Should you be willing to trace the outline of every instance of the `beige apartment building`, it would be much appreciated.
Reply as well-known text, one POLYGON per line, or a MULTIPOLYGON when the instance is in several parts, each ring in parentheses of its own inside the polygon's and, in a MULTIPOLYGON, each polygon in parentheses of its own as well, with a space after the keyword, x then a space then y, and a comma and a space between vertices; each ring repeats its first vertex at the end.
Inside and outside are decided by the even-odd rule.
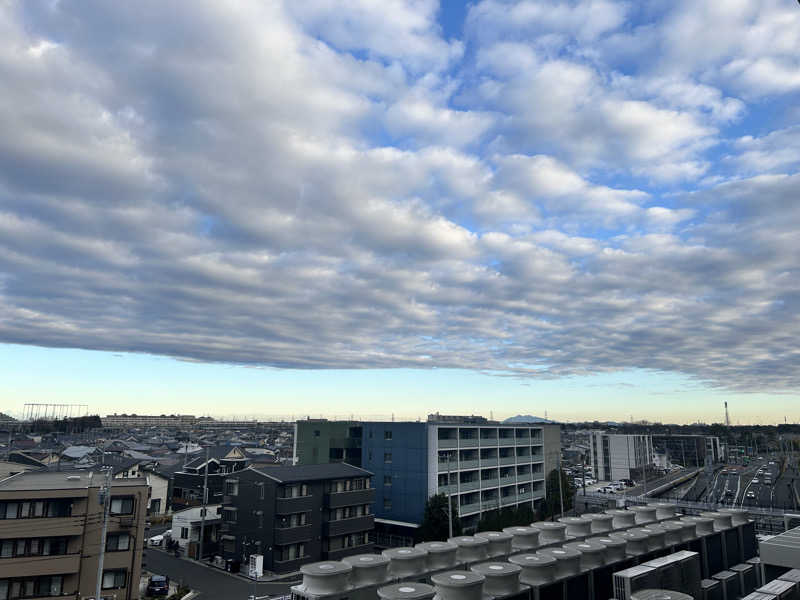
MULTIPOLYGON (((0 480, 0 600, 35 598, 39 600, 86 600, 95 596, 104 512, 100 493, 105 481, 105 474, 98 471, 70 471, 66 472, 25 472, 0 480)), ((110 600, 138 600, 148 492, 145 479, 111 479, 111 499, 102 577, 102 598, 110 600)))

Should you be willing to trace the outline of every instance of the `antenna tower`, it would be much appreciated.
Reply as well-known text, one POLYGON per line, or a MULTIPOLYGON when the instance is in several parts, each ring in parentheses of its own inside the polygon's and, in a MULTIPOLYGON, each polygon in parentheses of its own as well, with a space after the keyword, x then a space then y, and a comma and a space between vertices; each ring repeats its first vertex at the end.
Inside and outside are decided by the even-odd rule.
POLYGON ((730 427, 730 418, 728 409, 728 405, 727 401, 724 402, 725 410, 725 423, 726 427, 730 427))

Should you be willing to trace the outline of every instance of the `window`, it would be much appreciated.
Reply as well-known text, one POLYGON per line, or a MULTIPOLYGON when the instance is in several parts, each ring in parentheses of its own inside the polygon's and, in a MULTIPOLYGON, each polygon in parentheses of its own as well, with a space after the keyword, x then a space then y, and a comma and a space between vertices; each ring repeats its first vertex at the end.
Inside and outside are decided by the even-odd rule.
POLYGON ((110 510, 111 514, 118 515, 129 515, 133 513, 134 501, 133 497, 125 497, 123 498, 112 498, 110 510))
POLYGON ((392 509, 392 502, 391 498, 384 498, 383 502, 383 506, 384 510, 388 510, 387 511, 392 509))
POLYGON ((314 434, 313 432, 314 437, 320 437, 320 430, 314 430, 314 434))
POLYGON ((229 480, 225 482, 225 495, 234 496, 238 496, 238 480, 229 480))
POLYGON ((62 595, 62 576, 56 575, 54 576, 47 576, 31 577, 16 579, 6 579, 0 580, 0 600, 49 596, 58 596, 62 595))
POLYGON ((371 461, 373 460, 373 452, 372 450, 368 450, 368 460, 371 461))
POLYGON ((189 528, 185 527, 181 527, 181 531, 180 536, 181 539, 188 539, 189 537, 189 528))
POLYGON ((126 551, 130 549, 130 538, 129 533, 108 533, 106 550, 110 552, 119 551, 126 551))
POLYGON ((384 455, 384 463, 391 463, 392 461, 392 453, 390 452, 385 452, 384 455))
POLYGON ((392 440, 392 430, 385 430, 384 433, 384 440, 386 440, 388 441, 392 440))
POLYGON ((125 588, 127 577, 127 572, 124 570, 115 570, 111 571, 104 571, 102 579, 102 589, 106 589, 125 588))
POLYGON ((392 476, 390 475, 384 475, 383 482, 384 486, 391 486, 392 484, 392 476))
POLYGON ((263 483, 264 482, 259 482, 257 485, 259 489, 259 499, 264 500, 265 498, 265 487, 263 483))
POLYGON ((263 512, 258 510, 257 514, 257 518, 258 526, 259 529, 263 529, 263 512))

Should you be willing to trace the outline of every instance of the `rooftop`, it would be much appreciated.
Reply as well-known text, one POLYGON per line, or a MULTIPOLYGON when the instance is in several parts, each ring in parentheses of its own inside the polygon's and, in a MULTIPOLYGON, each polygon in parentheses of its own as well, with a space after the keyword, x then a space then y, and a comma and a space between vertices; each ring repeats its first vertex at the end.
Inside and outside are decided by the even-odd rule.
MULTIPOLYGON (((98 471, 32 471, 17 474, 0 481, 0 491, 33 491, 56 490, 86 489, 88 487, 100 487, 104 479, 103 473, 98 471)), ((112 480, 112 486, 117 487, 124 487, 142 485, 147 485, 145 479, 141 478, 124 479, 112 480)))
POLYGON ((260 469, 251 468, 255 472, 279 482, 285 483, 301 481, 335 479, 342 478, 371 476, 372 472, 344 463, 267 467, 260 469))

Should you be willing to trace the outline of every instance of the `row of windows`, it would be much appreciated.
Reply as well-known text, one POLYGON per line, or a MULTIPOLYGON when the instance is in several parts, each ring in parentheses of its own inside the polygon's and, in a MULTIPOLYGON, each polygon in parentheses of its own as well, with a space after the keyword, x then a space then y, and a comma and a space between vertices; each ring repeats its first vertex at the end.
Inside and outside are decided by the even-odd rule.
POLYGON ((288 528, 299 527, 307 525, 309 520, 309 515, 305 512, 300 513, 295 513, 281 517, 276 520, 277 527, 282 528, 288 528))
POLYGON ((366 504, 360 505, 348 506, 330 510, 329 516, 329 520, 332 521, 354 518, 365 516, 370 514, 370 505, 366 504))
POLYGON ((357 478, 353 479, 348 479, 332 481, 328 487, 328 491, 332 493, 336 493, 348 491, 361 490, 370 488, 370 482, 369 478, 357 478))
POLYGON ((332 537, 328 539, 325 545, 327 551, 333 551, 361 546, 369 543, 369 537, 368 532, 358 532, 360 533, 349 534, 341 536, 332 537))
POLYGON ((67 517, 71 515, 72 507, 72 502, 68 500, 57 499, 55 500, 21 501, 15 502, 0 502, 0 519, 20 519, 35 518, 58 517, 67 517))
POLYGON ((296 485, 287 485, 279 487, 279 498, 290 498, 307 496, 309 495, 308 486, 307 484, 300 484, 296 485))
POLYGON ((123 569, 117 570, 108 570, 103 572, 102 581, 102 590, 122 588, 126 587, 127 577, 127 571, 123 569))
POLYGON ((0 600, 13 600, 25 598, 33 598, 45 596, 58 596, 62 595, 63 585, 63 578, 59 575, 48 576, 30 577, 14 579, 0 579, 0 600))
POLYGON ((306 556, 306 543, 298 543, 284 546, 279 546, 274 549, 274 560, 279 561, 287 561, 302 558, 306 556))
POLYGON ((28 556, 44 556, 63 555, 67 553, 67 537, 51 537, 46 538, 6 539, 0 541, 0 558, 12 558, 28 556))

